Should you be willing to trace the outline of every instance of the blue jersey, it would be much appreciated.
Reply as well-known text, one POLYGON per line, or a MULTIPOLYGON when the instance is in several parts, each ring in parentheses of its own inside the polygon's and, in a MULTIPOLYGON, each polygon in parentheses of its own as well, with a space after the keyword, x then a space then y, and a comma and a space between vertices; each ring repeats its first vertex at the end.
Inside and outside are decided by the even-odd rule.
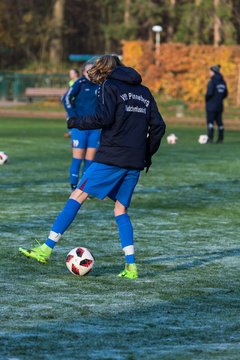
POLYGON ((97 93, 99 85, 93 83, 83 76, 74 83, 65 94, 62 98, 62 101, 68 117, 74 117, 78 116, 91 115, 95 113, 97 102, 97 93))

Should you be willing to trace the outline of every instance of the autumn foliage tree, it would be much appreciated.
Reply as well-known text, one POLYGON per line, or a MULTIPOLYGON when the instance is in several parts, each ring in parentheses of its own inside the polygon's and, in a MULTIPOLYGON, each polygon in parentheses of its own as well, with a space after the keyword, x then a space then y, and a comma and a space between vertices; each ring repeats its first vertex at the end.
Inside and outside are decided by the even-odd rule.
POLYGON ((172 43, 168 44, 162 44, 158 61, 156 61, 154 49, 152 42, 136 41, 130 41, 123 44, 123 59, 125 64, 135 67, 141 74, 144 82, 152 91, 161 93, 169 97, 182 99, 193 106, 197 104, 203 105, 204 97, 209 76, 209 67, 215 64, 221 64, 223 74, 227 82, 229 90, 229 101, 236 104, 237 94, 238 72, 238 65, 240 57, 240 46, 226 46, 216 47, 208 45, 188 45, 172 43))

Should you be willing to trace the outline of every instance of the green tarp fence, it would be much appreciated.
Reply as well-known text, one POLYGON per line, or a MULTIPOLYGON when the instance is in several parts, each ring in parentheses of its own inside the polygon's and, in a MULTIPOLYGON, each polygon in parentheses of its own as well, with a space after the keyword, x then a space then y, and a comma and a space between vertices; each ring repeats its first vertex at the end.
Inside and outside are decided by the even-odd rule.
POLYGON ((0 72, 0 100, 7 100, 20 101, 26 99, 25 92, 26 87, 49 87, 66 88, 68 85, 68 74, 35 74, 29 73, 7 72, 0 72))

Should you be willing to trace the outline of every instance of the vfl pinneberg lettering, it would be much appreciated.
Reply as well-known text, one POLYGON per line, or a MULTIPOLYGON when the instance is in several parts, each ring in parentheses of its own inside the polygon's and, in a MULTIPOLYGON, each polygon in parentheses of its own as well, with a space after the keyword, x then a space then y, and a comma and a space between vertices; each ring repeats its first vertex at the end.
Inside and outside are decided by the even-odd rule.
POLYGON ((120 95, 121 99, 124 101, 132 100, 136 100, 143 103, 146 106, 144 107, 135 106, 129 105, 125 105, 125 111, 130 112, 135 112, 142 113, 146 114, 147 109, 146 109, 149 105, 150 101, 146 99, 141 95, 136 94, 132 93, 125 93, 120 95))

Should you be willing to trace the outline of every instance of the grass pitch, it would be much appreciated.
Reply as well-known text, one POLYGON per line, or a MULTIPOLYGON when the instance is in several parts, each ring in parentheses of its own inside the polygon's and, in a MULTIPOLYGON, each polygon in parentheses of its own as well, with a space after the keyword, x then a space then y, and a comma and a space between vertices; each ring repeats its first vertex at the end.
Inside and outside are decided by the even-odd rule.
POLYGON ((44 265, 18 255, 18 246, 28 247, 34 245, 35 239, 44 241, 56 216, 69 196, 68 171, 71 156, 70 141, 64 138, 65 125, 62 121, 43 119, 6 119, 0 121, 0 149, 9 154, 9 164, 0 167, 1 275, 1 296, 0 359, 69 359, 168 360, 219 359, 224 360, 239 359, 240 347, 240 264, 239 224, 240 210, 239 189, 240 159, 239 132, 227 131, 225 144, 221 145, 199 145, 197 141, 199 135, 205 131, 194 128, 168 128, 168 132, 175 132, 179 138, 177 145, 168 145, 165 137, 148 175, 143 172, 129 211, 135 230, 136 254, 140 277, 137 281, 116 278, 117 273, 123 268, 124 261, 113 216, 111 201, 90 200, 85 203, 71 227, 64 235, 56 249, 49 264, 44 265), (95 256, 96 261, 93 273, 80 279, 69 273, 64 263, 67 253, 78 245, 90 248, 95 256))

